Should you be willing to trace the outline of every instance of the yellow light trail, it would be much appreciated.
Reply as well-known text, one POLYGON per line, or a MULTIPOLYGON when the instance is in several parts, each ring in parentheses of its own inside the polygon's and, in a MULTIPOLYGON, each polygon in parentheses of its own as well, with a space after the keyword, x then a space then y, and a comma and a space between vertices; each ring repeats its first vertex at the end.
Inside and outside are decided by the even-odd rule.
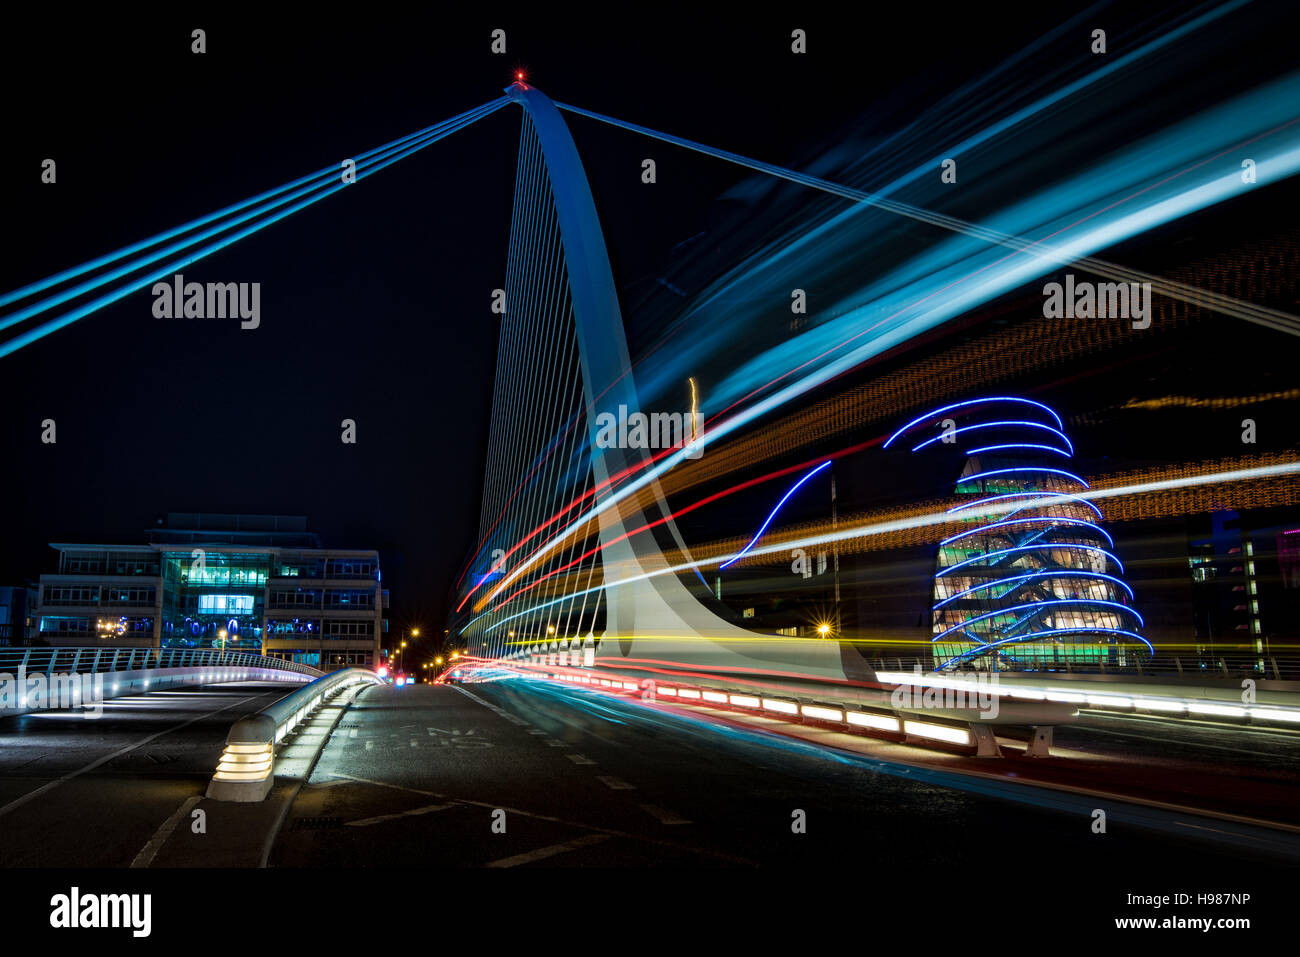
MULTIPOLYGON (((1038 320, 999 330, 975 342, 964 343, 784 417, 755 431, 712 444, 703 458, 682 461, 652 482, 612 506, 628 526, 656 505, 660 491, 667 497, 790 454, 808 446, 874 427, 883 428, 904 409, 914 409, 946 396, 954 380, 971 390, 1039 370, 1077 361, 1080 356, 1132 344, 1131 332, 1125 324, 1038 320)), ((1235 254, 1201 261, 1170 273, 1180 281, 1194 279, 1200 288, 1224 289, 1237 296, 1271 297, 1285 289, 1283 277, 1295 276, 1295 268, 1263 272, 1255 267, 1256 256, 1281 256, 1286 263, 1300 259, 1300 231, 1249 245, 1235 254)), ((528 569, 542 565, 577 538, 591 540, 598 530, 599 512, 589 508, 562 532, 541 543, 520 565, 471 605, 477 614, 510 589, 525 584, 528 569)), ((1196 314, 1185 300, 1158 298, 1153 303, 1154 319, 1165 332, 1188 325, 1196 314)), ((899 547, 931 540, 896 538, 899 547)), ((760 556, 751 550, 737 565, 752 562, 760 556)), ((1109 520, 1126 521, 1124 515, 1107 515, 1109 520)))
MULTIPOLYGON (((1204 474, 1182 474, 1136 483, 1089 489, 1076 493, 1076 498, 1090 501, 1123 498, 1134 495, 1165 492, 1179 489, 1268 480, 1285 476, 1300 477, 1300 459, 1279 463, 1204 474)), ((783 542, 770 543, 753 548, 747 555, 755 557, 777 553, 796 547, 806 548, 834 542, 845 542, 860 537, 913 529, 942 527, 953 522, 947 512, 930 512, 925 514, 862 525, 856 525, 826 534, 815 534, 783 542)), ((611 565, 604 568, 606 581, 602 584, 530 606, 501 619, 485 630, 489 633, 514 618, 534 613, 544 607, 604 588, 618 587, 668 574, 675 574, 712 565, 732 557, 732 554, 674 564, 621 578, 611 575, 611 565)), ((994 516, 1025 508, 1048 507, 1058 503, 1056 498, 1045 497, 1026 501, 991 502, 983 513, 994 516)))

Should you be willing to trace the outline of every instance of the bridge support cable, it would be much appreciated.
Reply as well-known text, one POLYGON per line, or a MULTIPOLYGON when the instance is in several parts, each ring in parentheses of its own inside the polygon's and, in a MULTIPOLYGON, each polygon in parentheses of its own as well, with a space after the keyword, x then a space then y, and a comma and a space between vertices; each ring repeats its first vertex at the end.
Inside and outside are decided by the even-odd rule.
MULTIPOLYGON (((0 304, 8 304, 44 292, 105 265, 126 259, 122 264, 49 295, 0 318, 0 330, 6 329, 86 295, 100 294, 65 313, 0 343, 0 358, 150 285, 347 187, 341 167, 329 167, 213 213, 0 296, 0 304), (143 252, 162 243, 168 244, 149 252, 143 252), (145 269, 144 275, 126 277, 145 269)), ((354 178, 358 181, 399 161, 498 110, 509 101, 503 97, 357 156, 354 178)))
MULTIPOLYGON (((1032 242, 909 206, 803 174, 565 104, 551 104, 552 108, 559 108, 733 162, 837 195, 855 202, 879 206, 1021 250, 1025 250, 1041 257, 1046 249, 1041 242, 1032 242)), ((1131 270, 1115 276, 1127 280, 1150 280, 1154 291, 1197 305, 1234 315, 1288 332, 1300 329, 1300 319, 1225 296, 1207 293, 1131 270)), ((715 414, 717 425, 708 432, 711 441, 721 438, 815 385, 818 377, 812 376, 784 388, 743 413, 726 420, 715 414)), ((657 486, 656 478, 681 459, 680 453, 623 487, 617 495, 603 497, 599 504, 583 503, 586 510, 572 524, 556 533, 556 537, 563 537, 646 486, 657 486)), ((1094 271, 1105 273, 1107 266, 1097 259, 1057 256, 1059 262, 1075 262, 1094 271)), ((853 355, 834 362, 834 368, 841 370, 853 363, 853 355)), ((840 348, 871 330, 866 330, 835 347, 840 348)), ((631 474, 636 468, 612 473, 620 477, 631 474)))
MULTIPOLYGON (((505 286, 506 306, 499 339, 490 439, 487 456, 480 528, 484 565, 471 575, 472 584, 489 586, 509 569, 514 544, 547 519, 570 498, 588 495, 592 485, 579 354, 562 239, 540 141, 531 124, 524 123, 521 130, 505 286)), ((485 643, 473 645, 474 651, 494 658, 517 650, 523 643, 580 641, 594 626, 581 592, 595 579, 600 557, 589 553, 591 535, 577 536, 540 562, 527 585, 560 600, 487 636, 485 631, 503 616, 505 603, 486 614, 475 631, 485 643)))
MULTIPOLYGON (((1043 264, 1043 273, 1060 266, 1073 266, 1118 282, 1150 283, 1152 292, 1292 335, 1300 335, 1300 318, 1284 311, 1255 304, 1100 259, 1061 251, 1039 239, 1028 239, 853 188, 815 176, 746 157, 742 155, 563 103, 555 103, 560 109, 814 189, 863 205, 880 209, 1029 255, 1043 264)), ((1081 223, 1092 217, 1084 216, 1076 222, 1081 223)))
POLYGON ((540 92, 521 83, 506 90, 524 111, 507 266, 506 307, 500 336, 478 544, 458 585, 453 626, 471 656, 487 659, 524 652, 586 662, 590 656, 643 657, 742 668, 778 663, 795 671, 840 679, 869 671, 856 651, 835 641, 804 641, 756 635, 721 616, 667 569, 661 535, 681 542, 667 503, 653 476, 638 482, 650 495, 632 498, 617 486, 650 464, 650 453, 640 442, 602 440, 597 423, 603 412, 622 418, 642 414, 611 269, 593 199, 577 150, 556 106, 540 92))

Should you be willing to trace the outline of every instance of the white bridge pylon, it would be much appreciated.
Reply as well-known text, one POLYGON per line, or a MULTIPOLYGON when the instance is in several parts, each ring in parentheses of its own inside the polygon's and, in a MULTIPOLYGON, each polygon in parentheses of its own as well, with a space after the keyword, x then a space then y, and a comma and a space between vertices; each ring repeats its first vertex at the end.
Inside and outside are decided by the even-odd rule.
POLYGON ((657 520, 690 561, 657 481, 609 506, 611 476, 641 476, 649 454, 645 449, 603 448, 596 442, 596 416, 625 406, 629 415, 641 410, 613 276, 590 188, 573 138, 555 105, 537 89, 518 83, 506 90, 524 114, 505 298, 480 529, 480 555, 509 548, 576 497, 588 493, 581 506, 519 550, 503 565, 500 577, 481 589, 498 588, 496 609, 477 617, 464 633, 486 654, 505 654, 530 644, 585 637, 603 598, 604 637, 596 654, 718 668, 779 670, 819 677, 871 679, 872 671, 854 649, 836 640, 782 638, 748 631, 718 616, 672 572, 653 533, 627 534, 657 520), (595 570, 566 559, 593 549, 567 548, 521 569, 538 546, 592 507, 598 510, 598 555, 604 588, 582 589, 582 581, 595 570), (582 595, 567 606, 539 602, 537 589, 522 591, 547 571, 566 574, 582 595), (572 444, 554 438, 568 422, 572 444), (571 393, 540 379, 570 382, 571 393), (659 513, 648 518, 639 498, 659 513), (548 416, 542 408, 553 401, 559 409, 548 416), (526 483, 532 493, 517 492, 526 483))

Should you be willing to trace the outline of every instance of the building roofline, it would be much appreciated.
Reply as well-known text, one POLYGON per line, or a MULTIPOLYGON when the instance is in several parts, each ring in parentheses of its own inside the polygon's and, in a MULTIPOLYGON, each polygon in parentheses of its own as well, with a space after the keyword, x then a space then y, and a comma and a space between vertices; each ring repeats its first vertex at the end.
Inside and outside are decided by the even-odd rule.
POLYGON ((49 547, 60 550, 75 549, 103 550, 105 549, 142 552, 155 550, 153 545, 97 543, 68 543, 50 542, 49 547))
POLYGON ((379 557, 378 549, 349 549, 324 546, 286 545, 248 545, 226 542, 203 542, 132 544, 92 543, 72 543, 50 542, 49 547, 58 550, 82 549, 91 550, 134 551, 142 553, 181 550, 191 547, 203 547, 215 550, 233 550, 250 553, 312 553, 317 552, 344 557, 379 557))

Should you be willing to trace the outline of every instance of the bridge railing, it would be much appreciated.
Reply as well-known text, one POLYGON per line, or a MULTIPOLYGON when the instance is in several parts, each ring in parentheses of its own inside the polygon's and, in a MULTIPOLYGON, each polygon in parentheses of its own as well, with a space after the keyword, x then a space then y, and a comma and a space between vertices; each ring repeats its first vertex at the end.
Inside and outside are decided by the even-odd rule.
MULTIPOLYGON (((274 783, 275 747, 330 698, 358 684, 386 684, 375 672, 364 668, 349 668, 320 677, 257 713, 240 719, 231 727, 226 745, 207 791, 207 796, 219 800, 239 802, 255 802, 265 798, 274 783)), ((316 746, 322 749, 326 740, 323 736, 316 746)))
POLYGON ((11 674, 22 672, 29 674, 86 674, 178 668, 197 668, 204 667, 257 668, 297 673, 312 677, 322 675, 319 670, 299 663, 242 651, 182 648, 171 649, 149 648, 62 647, 44 646, 40 647, 0 649, 0 672, 11 674))
MULTIPOLYGON (((1035 674, 1124 675, 1138 677, 1249 678, 1285 681, 1300 681, 1300 656, 1283 656, 1241 652, 1226 652, 1221 654, 1161 655, 1144 658, 1130 657, 1122 663, 1106 662, 1086 663, 1063 660, 1052 662, 999 662, 997 669, 1002 674, 1035 674)), ((918 667, 924 674, 935 671, 935 658, 930 655, 897 656, 886 655, 870 658, 869 663, 878 671, 914 672, 918 667)), ((975 674, 989 670, 984 659, 938 669, 944 674, 975 674)))

